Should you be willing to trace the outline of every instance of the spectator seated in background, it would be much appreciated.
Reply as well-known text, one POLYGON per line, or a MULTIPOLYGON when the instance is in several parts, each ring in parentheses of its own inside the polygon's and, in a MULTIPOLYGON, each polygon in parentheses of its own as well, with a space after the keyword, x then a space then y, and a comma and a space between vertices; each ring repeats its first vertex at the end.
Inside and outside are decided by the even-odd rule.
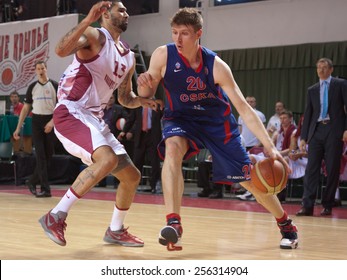
POLYGON ((16 115, 19 116, 22 109, 24 105, 20 100, 19 93, 16 91, 14 91, 9 94, 11 105, 10 114, 16 115))
MULTIPOLYGON (((246 125, 243 119, 239 115, 238 121, 240 133, 242 136, 244 140, 245 146, 247 151, 253 147, 255 146, 259 146, 261 145, 260 141, 256 137, 250 130, 246 125)), ((263 124, 265 124, 266 120, 266 118, 264 114, 258 110, 256 108, 256 101, 255 97, 247 96, 246 99, 247 103, 251 106, 260 119, 263 124)))
MULTIPOLYGON (((292 139, 292 134, 296 131, 296 127, 293 123, 293 115, 291 111, 287 110, 286 110, 280 113, 281 130, 275 132, 272 139, 276 147, 280 152, 283 157, 288 161, 288 156, 290 152, 291 148, 290 147, 292 139)), ((284 202, 286 198, 286 189, 283 190, 278 194, 277 195, 280 201, 284 202)))
POLYGON ((295 179, 300 178, 304 176, 307 163, 307 153, 306 151, 304 152, 299 149, 299 145, 301 140, 300 135, 303 122, 304 116, 302 115, 299 121, 298 127, 293 132, 291 136, 291 141, 288 156, 288 161, 289 165, 292 170, 292 172, 289 176, 290 179, 295 179))
MULTIPOLYGON (((24 152, 28 154, 32 154, 32 136, 30 135, 23 135, 23 129, 21 129, 20 132, 20 139, 15 140, 12 136, 11 141, 13 144, 13 152, 15 153, 24 152)), ((9 96, 10 102, 10 107, 9 111, 10 115, 18 116, 19 117, 24 105, 21 101, 20 103, 20 97, 18 92, 16 91, 12 91, 9 96)), ((32 113, 31 110, 28 114, 29 117, 32 117, 32 113)))
MULTIPOLYGON (((10 114, 18 116, 20 116, 20 114, 24 106, 24 103, 21 102, 20 99, 19 93, 16 91, 12 91, 9 96, 11 104, 10 105, 10 114)), ((28 116, 32 117, 33 113, 30 111, 28 114, 28 116)))
MULTIPOLYGON (((272 139, 276 147, 287 161, 292 170, 292 174, 289 175, 289 178, 299 178, 303 176, 305 171, 305 159, 303 159, 304 154, 300 153, 298 149, 298 144, 300 140, 298 138, 300 134, 302 122, 302 118, 300 121, 300 127, 298 128, 299 132, 297 133, 296 127, 292 124, 293 118, 291 111, 286 110, 280 114, 281 128, 279 132, 275 132, 272 139)), ((254 165, 258 161, 267 157, 266 149, 262 152, 254 153, 249 153, 249 157, 254 165)), ((286 188, 282 192, 277 195, 280 201, 284 203, 286 196, 286 188)), ((252 150, 249 151, 252 152, 252 150)))
POLYGON ((280 130, 281 126, 280 119, 280 113, 284 111, 285 109, 284 103, 280 101, 277 101, 275 105, 275 113, 270 119, 267 125, 267 130, 271 138, 275 132, 280 130))

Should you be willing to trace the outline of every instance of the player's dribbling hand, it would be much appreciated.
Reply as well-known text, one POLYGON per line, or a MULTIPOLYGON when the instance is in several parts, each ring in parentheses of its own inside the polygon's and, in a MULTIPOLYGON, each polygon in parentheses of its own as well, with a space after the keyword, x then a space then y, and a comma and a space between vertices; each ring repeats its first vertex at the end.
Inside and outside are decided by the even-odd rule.
POLYGON ((288 163, 283 157, 278 150, 274 147, 270 150, 267 150, 269 157, 273 159, 273 160, 277 159, 278 160, 283 164, 286 169, 288 173, 289 174, 293 173, 292 172, 291 168, 290 168, 288 163))

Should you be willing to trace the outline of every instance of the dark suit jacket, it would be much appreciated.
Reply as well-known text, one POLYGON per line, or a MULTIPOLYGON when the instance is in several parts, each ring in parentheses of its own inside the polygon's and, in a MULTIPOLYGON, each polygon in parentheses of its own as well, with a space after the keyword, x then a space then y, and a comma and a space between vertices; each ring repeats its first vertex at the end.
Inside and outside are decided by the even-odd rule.
MULTIPOLYGON (((143 108, 139 107, 135 109, 132 109, 127 119, 126 120, 126 124, 124 125, 123 132, 127 133, 127 132, 131 131, 134 135, 134 141, 135 147, 139 147, 138 146, 141 140, 142 132, 141 134, 142 128, 142 114, 143 108)), ((161 122, 162 114, 160 110, 157 112, 153 110, 152 112, 151 125, 152 123, 151 133, 152 143, 157 146, 162 138, 161 122)))
MULTIPOLYGON (((347 115, 344 108, 347 108, 347 80, 332 77, 331 82, 329 87, 328 98, 328 112, 330 119, 331 125, 331 129, 337 134, 334 134, 342 140, 343 131, 347 130, 347 115)), ((319 82, 308 88, 305 113, 304 114, 304 120, 301 132, 301 139, 302 139, 309 143, 315 131, 317 123, 320 113, 320 86, 319 82)))

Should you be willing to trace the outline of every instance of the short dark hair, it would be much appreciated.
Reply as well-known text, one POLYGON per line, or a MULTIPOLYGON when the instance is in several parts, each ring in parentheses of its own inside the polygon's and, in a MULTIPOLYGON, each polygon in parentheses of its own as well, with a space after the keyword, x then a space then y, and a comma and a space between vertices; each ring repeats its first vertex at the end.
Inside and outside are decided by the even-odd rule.
POLYGON ((19 93, 15 90, 16 91, 12 91, 9 95, 10 96, 15 95, 19 96, 19 93))
POLYGON ((46 62, 42 60, 39 60, 35 62, 35 67, 39 64, 44 64, 45 66, 46 67, 47 67, 46 62))
POLYGON ((293 118, 293 114, 292 111, 288 110, 285 110, 281 112, 280 115, 281 116, 282 115, 286 115, 290 118, 293 118))
MULTIPOLYGON (((111 10, 113 6, 117 3, 122 2, 122 0, 110 0, 112 3, 108 10, 109 12, 111 10)), ((98 20, 98 23, 101 24, 102 22, 102 15, 101 15, 98 20)), ((100 0, 99 2, 101 2, 100 0)))
POLYGON ((333 67, 333 63, 331 59, 323 57, 324 58, 320 58, 317 62, 316 65, 317 67, 318 63, 322 63, 320 62, 327 63, 330 69, 331 68, 333 67))

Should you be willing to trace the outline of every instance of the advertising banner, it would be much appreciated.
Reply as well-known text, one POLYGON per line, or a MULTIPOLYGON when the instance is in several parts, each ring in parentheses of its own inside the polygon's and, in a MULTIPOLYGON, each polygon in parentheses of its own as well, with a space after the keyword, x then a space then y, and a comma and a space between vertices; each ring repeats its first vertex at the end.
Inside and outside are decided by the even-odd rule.
POLYGON ((35 72, 35 62, 39 60, 45 61, 47 65, 48 77, 58 82, 65 69, 72 60, 72 56, 61 58, 55 54, 55 48, 58 41, 70 30, 78 24, 78 14, 65 15, 39 19, 6 23, 0 24, 0 95, 7 95, 16 89, 20 95, 24 95, 28 86, 37 79, 35 72))

